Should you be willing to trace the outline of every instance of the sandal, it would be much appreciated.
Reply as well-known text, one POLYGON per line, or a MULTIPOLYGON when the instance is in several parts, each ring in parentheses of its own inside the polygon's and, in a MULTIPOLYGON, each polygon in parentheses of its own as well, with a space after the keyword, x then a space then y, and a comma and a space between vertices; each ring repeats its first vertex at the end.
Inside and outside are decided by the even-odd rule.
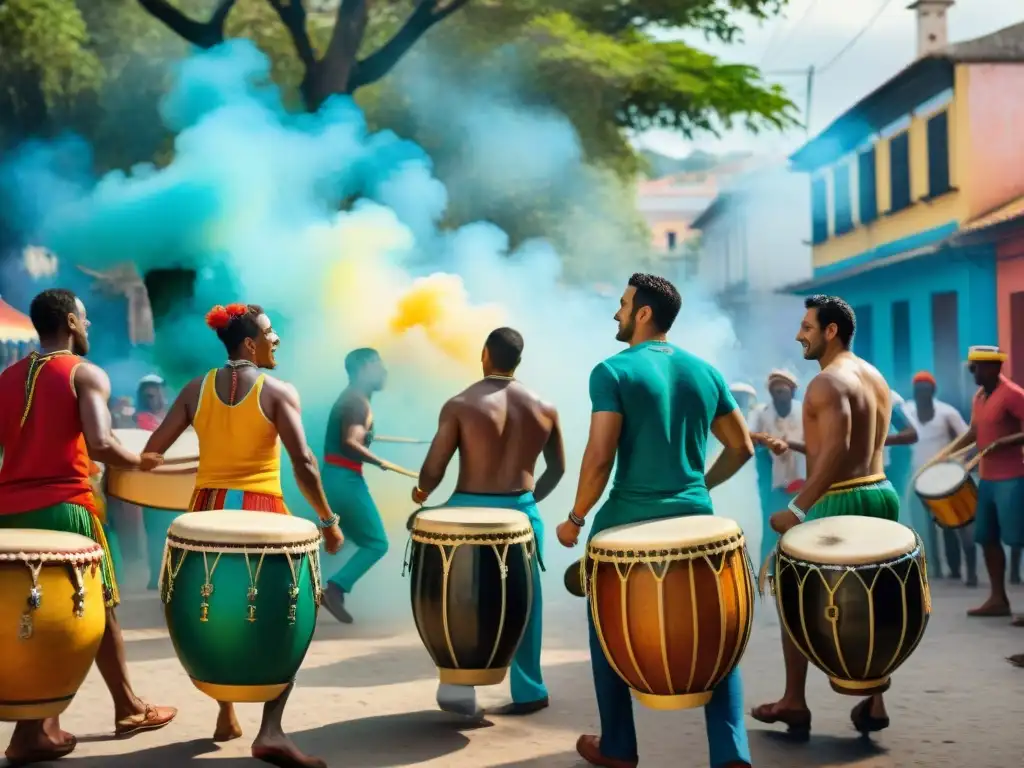
POLYGON ((873 717, 870 713, 870 708, 871 698, 862 701, 851 710, 851 721, 855 729, 863 735, 866 735, 884 730, 890 726, 890 720, 888 716, 880 718, 873 717))
POLYGON ((177 713, 177 709, 170 707, 156 707, 147 704, 143 713, 125 718, 115 723, 115 736, 120 738, 134 735, 143 732, 157 730, 166 726, 174 719, 177 713))
POLYGON ((781 723, 787 725, 787 734, 797 741, 808 741, 810 734, 812 717, 810 711, 806 709, 778 709, 775 704, 763 704, 751 710, 751 715, 754 719, 766 724, 774 724, 781 723))

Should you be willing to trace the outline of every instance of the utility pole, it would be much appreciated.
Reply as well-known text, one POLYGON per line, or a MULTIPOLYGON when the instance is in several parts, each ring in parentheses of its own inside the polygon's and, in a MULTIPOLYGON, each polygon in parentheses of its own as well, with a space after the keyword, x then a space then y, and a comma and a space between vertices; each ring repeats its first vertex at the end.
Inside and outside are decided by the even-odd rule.
POLYGON ((814 65, 810 65, 807 70, 806 81, 805 130, 809 137, 811 128, 811 116, 813 89, 815 70, 814 65))

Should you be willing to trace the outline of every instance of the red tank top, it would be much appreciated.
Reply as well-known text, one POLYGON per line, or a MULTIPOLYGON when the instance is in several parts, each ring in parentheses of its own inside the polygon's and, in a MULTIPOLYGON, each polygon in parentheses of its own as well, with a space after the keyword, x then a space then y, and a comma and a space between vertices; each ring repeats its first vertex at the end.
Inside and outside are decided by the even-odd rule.
POLYGON ((31 511, 62 503, 75 503, 95 511, 95 503, 90 478, 90 462, 83 434, 78 402, 73 383, 74 370, 84 361, 70 353, 38 357, 33 385, 29 382, 34 356, 21 360, 0 373, 0 446, 4 450, 0 469, 0 515, 31 511), (30 396, 30 402, 26 412, 26 402, 30 396))

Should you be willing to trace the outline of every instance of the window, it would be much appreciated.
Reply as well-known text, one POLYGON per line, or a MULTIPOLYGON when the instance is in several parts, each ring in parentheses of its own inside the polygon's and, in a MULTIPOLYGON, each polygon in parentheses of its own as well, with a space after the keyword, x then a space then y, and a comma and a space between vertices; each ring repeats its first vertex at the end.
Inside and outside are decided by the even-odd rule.
POLYGON ((861 223, 866 224, 870 223, 877 219, 876 160, 875 150, 872 148, 858 155, 859 218, 861 223))
POLYGON ((950 158, 948 128, 948 111, 943 111, 930 118, 927 122, 927 138, 929 185, 929 197, 936 197, 950 191, 950 158))
POLYGON ((966 371, 963 362, 959 337, 958 294, 955 291, 932 293, 931 317, 933 332, 933 358, 935 362, 934 374, 937 380, 939 390, 942 394, 942 399, 964 410, 963 392, 970 391, 969 382, 963 382, 966 371), (962 382, 968 385, 966 389, 962 388, 962 382))
POLYGON ((822 176, 812 180, 811 196, 812 208, 812 241, 815 245, 825 242, 828 238, 828 220, 826 179, 822 176))
POLYGON ((856 319, 856 328, 853 343, 853 350, 856 355, 869 362, 873 362, 873 326, 872 307, 868 305, 853 308, 856 319))
POLYGON ((834 195, 835 217, 835 235, 841 235, 853 230, 853 217, 852 213, 850 164, 842 163, 834 169, 834 195))
POLYGON ((667 247, 670 251, 675 249, 677 244, 677 233, 674 231, 667 231, 666 234, 667 243, 667 247))
POLYGON ((1010 352, 1011 374, 1013 381, 1019 385, 1024 381, 1024 290, 1010 294, 1010 315, 1011 329, 1010 352))
POLYGON ((891 194, 891 211, 895 212, 909 207, 911 203, 911 193, 909 159, 909 136, 906 131, 890 138, 890 172, 891 194))
POLYGON ((908 301, 897 301, 892 304, 892 323, 894 367, 894 385, 899 392, 911 384, 911 343, 910 320, 910 305, 908 301))

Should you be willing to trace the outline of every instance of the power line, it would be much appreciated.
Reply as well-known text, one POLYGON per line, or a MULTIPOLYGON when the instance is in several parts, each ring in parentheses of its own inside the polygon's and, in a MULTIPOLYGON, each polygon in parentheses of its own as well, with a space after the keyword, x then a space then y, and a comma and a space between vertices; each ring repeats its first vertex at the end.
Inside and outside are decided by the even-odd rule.
POLYGON ((790 26, 786 35, 779 35, 786 26, 784 23, 777 25, 765 48, 761 58, 762 65, 780 38, 787 40, 793 36, 793 35, 808 18, 820 1, 821 0, 810 0, 804 11, 792 26, 790 26))

